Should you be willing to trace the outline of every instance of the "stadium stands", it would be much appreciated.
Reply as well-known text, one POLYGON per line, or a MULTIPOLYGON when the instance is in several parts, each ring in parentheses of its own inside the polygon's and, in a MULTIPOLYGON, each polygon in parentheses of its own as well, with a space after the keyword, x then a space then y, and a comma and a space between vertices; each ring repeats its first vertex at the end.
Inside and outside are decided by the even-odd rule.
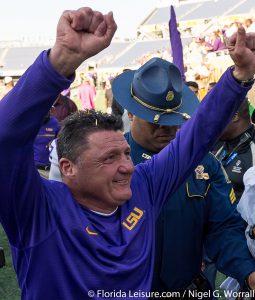
MULTIPOLYGON (((156 39, 158 40, 144 41, 137 41, 137 42, 132 44, 132 45, 128 50, 127 52, 126 52, 117 59, 115 59, 111 64, 105 65, 100 66, 106 68, 104 67, 115 68, 120 66, 123 67, 130 67, 139 65, 138 59, 143 55, 149 54, 152 53, 157 53, 158 51, 163 52, 165 49, 169 54, 170 50, 170 46, 169 39, 159 39, 161 40, 156 39)), ((186 39, 182 39, 183 46, 187 44, 192 40, 189 38, 184 38, 186 39)))
POLYGON ((86 69, 87 66, 92 65, 99 67, 101 66, 110 64, 115 58, 119 56, 123 53, 130 47, 131 43, 129 42, 114 42, 107 48, 98 54, 86 61, 80 68, 81 69, 86 69))
POLYGON ((254 15, 255 11, 255 2, 252 0, 247 1, 249 0, 242 2, 243 3, 239 6, 234 8, 233 9, 231 12, 232 15, 234 15, 247 14, 248 11, 249 13, 254 15))
POLYGON ((15 75, 16 76, 21 76, 24 72, 31 64, 33 62, 40 52, 46 49, 50 48, 50 46, 46 46, 42 47, 24 47, 4 49, 0 49, 0 56, 5 50, 5 55, 3 55, 2 59, 2 63, 1 63, 3 66, 1 74, 3 76, 15 75))
MULTIPOLYGON (((122 68, 135 66, 139 63, 139 59, 142 57, 158 51, 162 52, 166 51, 170 53, 168 26, 170 12, 169 7, 155 7, 144 19, 141 15, 141 23, 137 29, 137 39, 132 41, 115 41, 105 50, 87 61, 79 69, 85 71, 91 66, 95 69, 116 68, 122 68)), ((191 41, 192 35, 203 33, 204 36, 216 26, 222 26, 228 17, 231 21, 239 16, 243 18, 242 21, 246 18, 250 17, 255 11, 254 0, 204 0, 190 1, 181 1, 179 5, 175 7, 177 18, 182 36, 183 47, 191 41), (194 29, 197 25, 197 30, 194 29)), ((21 47, 20 44, 15 47, 11 46, 3 46, 1 40, 0 47, 0 77, 9 76, 20 76, 28 67, 42 50, 51 47, 49 45, 21 47)))
MULTIPOLYGON (((254 11, 254 0, 219 0, 215 1, 213 0, 211 1, 206 1, 202 2, 200 1, 189 3, 182 2, 182 4, 176 7, 175 10, 178 22, 194 20, 205 19, 209 19, 222 16, 226 16, 246 14, 250 12, 254 11)), ((153 14, 144 22, 139 26, 146 26, 154 24, 160 24, 167 23, 169 19, 169 10, 165 7, 161 7, 156 10, 154 14, 153 14)))
MULTIPOLYGON (((240 0, 220 0, 216 2, 214 1, 206 2, 202 5, 198 6, 197 9, 193 10, 188 14, 184 15, 186 16, 180 18, 180 21, 198 20, 201 19, 211 19, 220 16, 228 16, 232 15, 232 10, 233 8, 241 6, 242 4, 240 0)), ((246 2, 249 1, 253 1, 251 0, 247 0, 246 2)), ((177 17, 178 19, 178 14, 177 17)))

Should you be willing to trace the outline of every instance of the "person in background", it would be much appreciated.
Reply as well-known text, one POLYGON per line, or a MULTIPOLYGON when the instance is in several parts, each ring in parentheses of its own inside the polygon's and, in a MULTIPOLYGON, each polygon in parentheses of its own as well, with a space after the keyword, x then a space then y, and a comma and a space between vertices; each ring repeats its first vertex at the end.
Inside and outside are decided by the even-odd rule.
POLYGON ((122 108, 113 96, 112 103, 112 107, 111 105, 112 113, 113 115, 121 118, 124 112, 123 106, 122 108))
MULTIPOLYGON (((206 252, 219 266, 222 272, 242 275, 238 278, 241 283, 247 275, 243 263, 249 255, 244 234, 245 228, 245 223, 235 209, 234 203, 236 199, 232 186, 222 169, 221 165, 213 155, 209 153, 197 166, 189 177, 168 200, 163 207, 157 222, 156 231, 156 241, 155 264, 152 287, 153 291, 162 292, 179 292, 190 289, 199 292, 206 292, 215 290, 214 280, 216 272, 216 268, 212 271, 207 268, 205 275, 201 271, 201 266, 204 259, 203 252, 205 247, 206 252)), ((151 122, 151 115, 156 114, 159 107, 164 107, 165 99, 151 96, 151 98, 147 98, 143 105, 138 106, 130 102, 125 101, 120 98, 119 104, 128 109, 131 122, 131 130, 124 135, 131 148, 131 157, 135 165, 150 160, 175 138, 177 132, 185 120, 181 115, 168 114, 156 124, 151 122), (138 117, 132 113, 138 113, 138 117)), ((199 102, 195 95, 189 94, 190 103, 198 107, 199 102)), ((192 82, 192 87, 198 87, 192 82)), ((186 295, 185 299, 191 298, 186 295)))
POLYGON ((188 81, 184 83, 196 94, 197 98, 199 94, 199 86, 197 82, 193 81, 188 81))
POLYGON ((50 167, 49 154, 50 153, 49 148, 52 141, 56 138, 58 133, 60 129, 60 125, 57 119, 51 116, 50 117, 50 112, 49 112, 44 119, 43 122, 42 126, 40 128, 38 133, 35 138, 33 147, 34 151, 34 161, 37 168, 39 172, 44 178, 48 178, 49 171, 50 167))
MULTIPOLYGON (((215 290, 215 281, 217 273, 217 270, 214 262, 210 259, 206 253, 207 251, 206 247, 204 247, 203 250, 203 261, 201 262, 203 273, 199 273, 202 279, 204 275, 205 275, 208 280, 208 284, 204 286, 210 286, 211 290, 215 290)), ((197 96, 198 98, 199 94, 199 86, 197 82, 193 81, 187 81, 186 84, 197 96)), ((217 197, 217 193, 210 193, 204 198, 209 199, 214 199, 214 197, 217 197)), ((223 195, 224 193, 224 187, 226 183, 227 182, 223 181, 221 186, 219 186, 217 192, 223 191, 223 195)), ((196 182, 194 174, 190 178, 190 182, 194 184, 196 182)), ((235 199, 234 193, 231 188, 232 198, 230 202, 232 203, 236 200, 235 199)), ((186 196, 187 197, 185 189, 184 188, 182 196, 184 197, 184 200, 186 196)), ((201 280, 197 281, 202 284, 207 281, 201 279, 201 280)), ((204 241, 199 241, 200 249, 203 242, 204 241)), ((195 194, 195 195, 199 195, 199 191, 198 190, 195 194)), ((205 163, 208 164, 208 160, 205 159, 205 163)), ((229 195, 224 194, 228 199, 229 195)), ((200 261, 201 260, 201 256, 199 256, 200 261)), ((203 223, 206 224, 206 222, 203 223)), ((166 226, 168 225, 167 223, 166 226)), ((209 237, 210 239, 210 234, 209 237)))
POLYGON ((106 112, 109 114, 113 113, 112 112, 112 106, 113 98, 112 89, 111 85, 112 85, 113 78, 111 78, 109 79, 109 83, 110 84, 106 85, 105 94, 105 102, 106 112))
POLYGON ((255 22, 251 19, 250 18, 245 20, 245 24, 246 32, 255 32, 255 22))
MULTIPOLYGON (((114 98, 113 96, 111 107, 112 109, 112 114, 116 116, 122 117, 123 113, 124 113, 124 109, 114 98)), ((126 68, 125 68, 121 71, 124 72, 129 71, 132 69, 126 68)), ((111 84, 113 81, 112 79, 112 81, 111 84)))
POLYGON ((82 78, 82 82, 80 86, 78 88, 78 96, 81 102, 81 106, 82 110, 93 109, 95 109, 95 102, 96 91, 95 86, 90 83, 90 79, 91 80, 88 76, 86 76, 82 78))
MULTIPOLYGON (((73 113, 77 111, 78 109, 75 103, 70 98, 70 87, 59 94, 50 111, 51 115, 55 117, 61 122, 68 116, 73 113)), ((51 180, 55 179, 53 180, 61 181, 61 175, 59 171, 58 164, 58 160, 57 162, 54 158, 55 156, 54 151, 56 151, 56 141, 55 139, 50 143, 49 150, 49 157, 50 167, 48 177, 51 180)))
POLYGON ((211 44, 207 46, 207 51, 210 52, 220 51, 226 49, 226 46, 223 40, 223 36, 221 31, 219 30, 215 30, 217 31, 214 31, 212 35, 213 35, 212 39, 211 44))
MULTIPOLYGON (((123 122, 123 132, 125 133, 129 131, 130 129, 130 121, 129 119, 127 110, 126 110, 120 105, 119 104, 113 96, 111 107, 113 115, 117 117, 121 117, 123 122)), ((122 72, 130 71, 130 69, 126 68, 125 67, 122 72)))
POLYGON ((216 85, 216 82, 210 82, 208 85, 207 93, 208 92, 216 85))
MULTIPOLYGON (((229 41, 229 51, 235 63, 234 69, 229 69, 224 73, 219 82, 193 115, 176 134, 176 138, 161 151, 145 163, 134 167, 130 155, 130 148, 120 130, 121 125, 114 116, 88 111, 77 112, 66 118, 58 136, 59 163, 64 183, 45 180, 39 176, 33 161, 33 143, 42 121, 60 92, 70 86, 77 68, 86 60, 109 46, 117 27, 111 12, 105 15, 88 7, 73 11, 65 11, 58 22, 56 42, 50 50, 42 52, 13 89, 0 103, 0 139, 2 143, 0 150, 0 221, 6 231, 12 250, 14 263, 22 293, 22 299, 60 299, 65 300, 90 298, 101 299, 105 293, 116 299, 116 291, 121 291, 128 299, 141 292, 148 293, 151 287, 154 262, 155 222, 162 206, 209 150, 220 133, 232 117, 254 82, 255 58, 253 51, 255 35, 246 33, 242 27, 229 41), (224 91, 224 102, 221 96, 224 91)), ((152 96, 164 99, 165 106, 150 116, 150 122, 157 123, 167 118, 167 114, 189 118, 186 108, 187 103, 191 104, 189 91, 183 87, 180 73, 177 67, 167 61, 161 60, 156 69, 154 60, 135 71, 125 72, 114 80, 112 88, 115 99, 123 98, 134 105, 141 105, 152 96)), ((249 285, 255 289, 255 262, 248 259, 243 263, 249 285)))
POLYGON ((251 167, 255 165, 255 128, 251 121, 249 110, 248 100, 247 97, 229 124, 225 129, 221 135, 219 141, 216 145, 214 150, 216 154, 216 156, 221 162, 227 174, 233 185, 234 190, 237 198, 237 202, 239 201, 244 190, 243 176, 246 171, 251 167))
POLYGON ((3 78, 4 87, 2 91, 1 90, 0 99, 2 99, 14 86, 14 82, 12 77, 8 76, 7 76, 3 78))
POLYGON ((124 133, 128 132, 130 129, 130 121, 129 119, 127 110, 126 110, 122 107, 119 104, 113 96, 112 105, 112 115, 114 115, 114 116, 122 119, 123 123, 123 129, 122 129, 124 133))
POLYGON ((68 116, 72 113, 78 110, 78 109, 74 101, 70 99, 68 95, 63 95, 63 92, 59 94, 55 102, 54 102, 50 112, 50 115, 56 118, 60 122, 62 121, 68 116))

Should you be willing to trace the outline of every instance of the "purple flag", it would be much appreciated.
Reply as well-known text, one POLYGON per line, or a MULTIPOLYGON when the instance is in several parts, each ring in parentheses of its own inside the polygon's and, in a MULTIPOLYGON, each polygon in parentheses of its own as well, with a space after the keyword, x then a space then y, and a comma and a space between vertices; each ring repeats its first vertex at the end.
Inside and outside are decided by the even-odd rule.
POLYGON ((170 41, 172 52, 173 59, 173 63, 178 67, 181 73, 182 79, 185 80, 184 70, 183 53, 183 49, 181 40, 180 33, 177 28, 176 14, 175 13, 174 8, 171 4, 170 9, 170 14, 169 27, 170 41))

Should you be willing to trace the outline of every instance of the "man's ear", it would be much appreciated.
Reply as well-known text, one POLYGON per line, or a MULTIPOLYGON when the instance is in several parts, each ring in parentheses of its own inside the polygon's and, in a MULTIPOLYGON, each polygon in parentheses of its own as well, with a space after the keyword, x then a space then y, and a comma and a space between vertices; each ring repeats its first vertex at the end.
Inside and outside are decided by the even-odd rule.
POLYGON ((65 158, 61 158, 59 161, 59 167, 61 172, 63 176, 67 177, 71 177, 74 176, 75 172, 74 165, 71 161, 65 158))
POLYGON ((239 118, 239 113, 238 112, 236 113, 235 114, 232 119, 232 122, 236 122, 239 121, 240 117, 239 118))
POLYGON ((133 117, 134 115, 130 112, 128 112, 128 117, 130 122, 131 121, 132 122, 133 121, 133 117))

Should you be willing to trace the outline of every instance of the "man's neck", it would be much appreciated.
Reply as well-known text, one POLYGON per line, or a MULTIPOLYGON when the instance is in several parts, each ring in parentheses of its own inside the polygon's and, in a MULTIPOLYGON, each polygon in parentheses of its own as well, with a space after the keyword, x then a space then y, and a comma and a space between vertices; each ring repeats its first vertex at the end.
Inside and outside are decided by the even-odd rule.
POLYGON ((86 197, 82 194, 79 192, 77 192, 75 188, 74 189, 71 183, 68 183, 64 176, 63 179, 63 181, 68 187, 74 199, 82 206, 94 212, 96 212, 100 214, 104 214, 108 215, 113 213, 117 210, 118 206, 118 205, 111 204, 113 205, 108 205, 97 199, 93 199, 86 197))

